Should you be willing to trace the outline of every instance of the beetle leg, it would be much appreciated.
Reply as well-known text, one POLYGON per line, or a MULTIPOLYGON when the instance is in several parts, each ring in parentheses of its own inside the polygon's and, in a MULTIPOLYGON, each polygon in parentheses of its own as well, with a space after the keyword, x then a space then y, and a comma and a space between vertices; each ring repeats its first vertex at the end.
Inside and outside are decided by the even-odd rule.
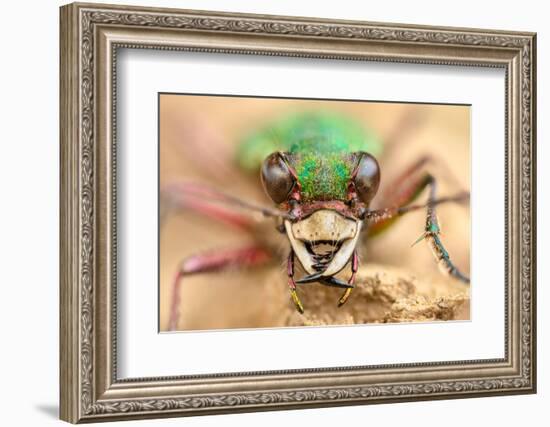
MULTIPOLYGON (((371 237, 380 233, 385 230, 390 226, 402 215, 410 211, 403 208, 415 201, 422 193, 432 179, 432 175, 426 171, 428 165, 431 165, 430 169, 438 165, 446 180, 450 182, 455 188, 460 186, 456 177, 452 175, 444 164, 442 166, 440 160, 434 158, 430 155, 424 155, 416 161, 398 176, 382 189, 381 195, 377 198, 381 204, 392 207, 389 209, 400 209, 400 211, 385 216, 384 220, 378 220, 370 224, 367 234, 371 237)), ((456 195, 449 198, 442 198, 435 201, 435 205, 445 202, 460 202, 468 199, 469 194, 465 191, 461 191, 456 195)), ((379 212, 388 211, 388 209, 380 209, 379 212)))
POLYGON ((400 193, 406 195, 402 199, 407 203, 413 200, 427 187, 429 187, 429 194, 428 203, 424 205, 403 205, 395 207, 371 211, 367 213, 367 220, 374 231, 369 234, 376 234, 393 223, 396 219, 405 214, 421 208, 427 208, 426 224, 424 232, 418 241, 424 239, 428 242, 437 261, 444 271, 464 282, 469 283, 470 279, 456 268, 452 261, 440 238, 440 229, 435 210, 435 205, 447 202, 462 202, 469 199, 469 194, 464 192, 460 193, 455 196, 451 197, 436 199, 436 192, 437 186, 435 178, 430 174, 426 173, 413 183, 415 184, 400 193))
POLYGON ((470 283, 470 279, 457 269, 457 268, 453 263, 439 236, 440 234, 440 229, 435 210, 434 200, 435 200, 436 187, 436 182, 433 177, 430 182, 430 191, 427 212, 425 232, 422 236, 429 244, 433 254, 443 271, 466 283, 470 283))
POLYGON ((182 278, 193 274, 214 272, 227 270, 233 267, 244 267, 260 265, 270 260, 272 256, 266 249, 255 246, 251 246, 237 249, 223 250, 217 250, 198 255, 187 257, 181 264, 173 280, 171 306, 168 330, 176 330, 178 325, 180 312, 180 291, 182 278))
POLYGON ((440 204, 452 202, 455 203, 463 203, 469 200, 469 192, 463 192, 452 196, 437 198, 428 203, 420 204, 416 204, 366 211, 365 218, 368 223, 368 236, 372 237, 377 235, 391 225, 396 220, 400 217, 408 213, 422 209, 427 209, 430 203, 434 207, 440 204), (377 226, 381 226, 382 228, 377 228, 377 226))
POLYGON ((296 287, 296 283, 294 279, 294 252, 291 248, 287 263, 288 285, 290 289, 292 299, 295 305, 297 310, 302 314, 304 313, 304 308, 297 294, 296 287))
POLYGON ((185 181, 176 181, 164 186, 160 193, 160 224, 164 223, 169 212, 175 210, 191 210, 226 223, 235 227, 246 230, 251 230, 258 221, 258 214, 264 217, 274 217, 285 218, 290 217, 287 213, 274 208, 257 205, 218 190, 208 185, 185 181))

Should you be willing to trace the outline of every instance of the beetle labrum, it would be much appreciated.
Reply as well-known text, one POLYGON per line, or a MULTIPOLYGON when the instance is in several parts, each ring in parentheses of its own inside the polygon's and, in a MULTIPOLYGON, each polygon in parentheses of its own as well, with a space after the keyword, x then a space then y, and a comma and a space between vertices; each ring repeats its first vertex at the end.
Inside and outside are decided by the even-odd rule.
MULTIPOLYGON (((276 206, 270 207, 257 205, 204 185, 186 182, 167 185, 161 195, 165 205, 182 209, 190 209, 227 223, 246 227, 247 219, 239 215, 238 210, 254 211, 275 219, 277 230, 286 235, 288 241, 287 280, 291 298, 296 309, 301 313, 306 309, 299 298, 298 285, 314 283, 343 289, 337 304, 341 306, 347 302, 353 290, 359 263, 357 247, 364 238, 378 234, 408 212, 425 209, 426 215, 425 227, 418 241, 426 240, 442 270, 462 282, 469 283, 469 278, 456 267, 441 240, 439 223, 436 214, 436 205, 448 202, 463 202, 469 199, 468 192, 461 192, 451 197, 437 198, 437 181, 425 168, 427 158, 420 158, 401 174, 392 185, 396 190, 384 201, 385 209, 370 209, 371 202, 377 194, 382 172, 376 156, 381 150, 381 144, 376 136, 350 118, 332 113, 315 111, 298 114, 282 119, 251 135, 241 143, 237 158, 240 168, 258 173, 264 190, 276 206), (429 200, 424 204, 415 204, 416 199, 426 190, 429 200), (347 280, 335 277, 346 269, 350 270, 347 280), (305 274, 297 278, 295 268, 297 261, 305 274)), ((173 281, 169 329, 176 330, 179 316, 179 291, 186 275, 219 271, 235 266, 252 266, 264 263, 276 255, 267 247, 260 244, 232 250, 218 250, 190 257, 181 262, 173 281)))

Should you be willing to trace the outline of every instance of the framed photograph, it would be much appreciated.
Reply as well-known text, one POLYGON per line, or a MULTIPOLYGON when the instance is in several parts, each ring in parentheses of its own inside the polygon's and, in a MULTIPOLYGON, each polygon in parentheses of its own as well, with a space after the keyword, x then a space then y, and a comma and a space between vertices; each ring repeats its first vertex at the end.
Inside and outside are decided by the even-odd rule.
POLYGON ((535 33, 449 28, 72 3, 61 8, 61 220, 60 347, 61 419, 74 423, 84 422, 527 393, 536 391, 536 266, 535 33))
MULTIPOLYGON (((160 203, 159 261, 160 281, 159 330, 166 331, 319 326, 418 321, 470 320, 469 270, 470 256, 470 105, 278 98, 159 93, 160 203), (427 195, 434 190, 433 214, 439 213, 445 223, 445 247, 440 237, 425 235, 428 216, 427 195), (430 250, 410 250, 416 240, 435 245, 435 261, 430 250), (293 202, 296 219, 285 218, 292 208, 293 202), (271 211, 273 203, 281 212, 271 211), (444 250, 453 255, 443 258, 444 250), (353 290, 352 304, 347 304, 353 290)), ((427 227, 439 227, 434 216, 427 227)))

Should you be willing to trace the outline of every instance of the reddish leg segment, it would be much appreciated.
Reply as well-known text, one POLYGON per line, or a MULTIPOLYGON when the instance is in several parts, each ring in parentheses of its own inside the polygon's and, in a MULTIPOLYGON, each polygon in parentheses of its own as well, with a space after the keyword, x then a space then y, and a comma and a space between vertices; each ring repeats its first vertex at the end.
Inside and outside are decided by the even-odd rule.
MULTIPOLYGON (((427 155, 421 157, 390 183, 386 190, 381 196, 381 203, 390 208, 375 210, 371 216, 378 216, 377 221, 371 221, 368 230, 368 235, 373 236, 378 234, 386 229, 394 223, 400 216, 424 206, 425 205, 408 205, 417 199, 431 182, 435 180, 431 174, 426 171, 426 165, 436 162, 431 156, 427 155)), ((434 206, 441 203, 448 202, 461 202, 469 200, 469 193, 465 191, 461 191, 453 197, 442 198, 429 200, 434 206)), ((458 182, 455 177, 447 172, 447 180, 453 182, 455 186, 458 186, 458 182)))
POLYGON ((456 278, 464 282, 469 283, 469 278, 459 271, 452 261, 440 238, 440 229, 436 214, 435 207, 438 204, 451 201, 458 202, 467 200, 469 197, 469 193, 461 193, 453 197, 436 199, 436 194, 437 184, 435 178, 431 175, 426 173, 415 181, 410 180, 415 183, 400 193, 402 197, 403 205, 379 210, 370 211, 367 215, 367 220, 370 225, 369 235, 376 234, 385 229, 403 215, 409 212, 422 208, 426 208, 427 212, 426 223, 424 232, 417 242, 425 239, 428 243, 437 261, 444 271, 456 278), (427 205, 408 205, 407 203, 413 200, 427 187, 429 187, 429 196, 427 205))
POLYGON ((257 205, 222 192, 204 184, 182 181, 184 182, 174 182, 163 187, 161 191, 161 211, 160 220, 162 224, 170 210, 188 210, 196 212, 238 228, 248 230, 252 229, 258 218, 253 218, 253 213, 260 214, 265 217, 288 217, 287 213, 274 208, 257 205))
POLYGON ((217 250, 186 258, 181 264, 174 278, 172 289, 172 294, 170 315, 168 329, 176 331, 179 319, 180 290, 182 279, 186 276, 199 273, 204 273, 228 270, 232 268, 256 266, 263 264, 270 260, 272 256, 270 252, 263 248, 254 246, 244 248, 225 250, 217 250))
MULTIPOLYGON (((392 193, 385 192, 382 196, 384 205, 389 206, 389 209, 397 209, 411 203, 419 197, 428 184, 431 176, 425 173, 420 173, 427 162, 426 158, 422 158, 407 169, 388 186, 392 193)), ((383 231, 393 224, 399 217, 399 215, 391 215, 378 221, 370 223, 368 231, 369 236, 375 235, 383 231)))

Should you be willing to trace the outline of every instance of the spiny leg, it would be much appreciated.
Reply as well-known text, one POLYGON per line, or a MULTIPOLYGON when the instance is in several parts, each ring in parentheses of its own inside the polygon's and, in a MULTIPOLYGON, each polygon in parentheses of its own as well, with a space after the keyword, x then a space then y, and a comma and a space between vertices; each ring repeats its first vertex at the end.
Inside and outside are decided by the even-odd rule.
POLYGON ((425 233, 420 237, 418 241, 423 238, 428 242, 437 261, 442 269, 452 276, 466 283, 470 282, 469 278, 459 271, 452 261, 440 238, 440 229, 435 209, 434 201, 436 200, 435 196, 437 185, 435 180, 433 177, 430 182, 430 190, 427 211, 427 216, 426 220, 425 233))
POLYGON ((173 280, 171 305, 169 322, 168 327, 169 330, 176 330, 179 321, 180 291, 182 278, 193 274, 214 272, 227 270, 233 267, 247 267, 260 265, 270 260, 272 256, 266 249, 255 246, 226 250, 217 250, 198 255, 187 257, 181 264, 173 280))
POLYGON ((294 303, 297 310, 302 314, 304 313, 304 308, 297 294, 296 288, 296 284, 294 280, 294 253, 292 249, 291 250, 288 259, 287 263, 288 285, 290 289, 292 299, 294 303))
POLYGON ((437 185, 434 177, 426 172, 419 174, 419 170, 426 163, 420 160, 396 181, 402 184, 393 195, 393 207, 368 212, 367 217, 369 224, 368 236, 375 235, 386 229, 400 217, 409 212, 422 208, 427 208, 426 224, 424 232, 418 241, 424 239, 428 242, 437 261, 452 276, 464 282, 469 283, 469 278, 459 271, 452 261, 440 238, 440 229, 436 215, 435 206, 445 202, 462 202, 469 199, 469 193, 462 192, 450 197, 436 199, 436 193, 437 185), (427 205, 410 205, 428 186, 429 188, 429 196, 427 205))

